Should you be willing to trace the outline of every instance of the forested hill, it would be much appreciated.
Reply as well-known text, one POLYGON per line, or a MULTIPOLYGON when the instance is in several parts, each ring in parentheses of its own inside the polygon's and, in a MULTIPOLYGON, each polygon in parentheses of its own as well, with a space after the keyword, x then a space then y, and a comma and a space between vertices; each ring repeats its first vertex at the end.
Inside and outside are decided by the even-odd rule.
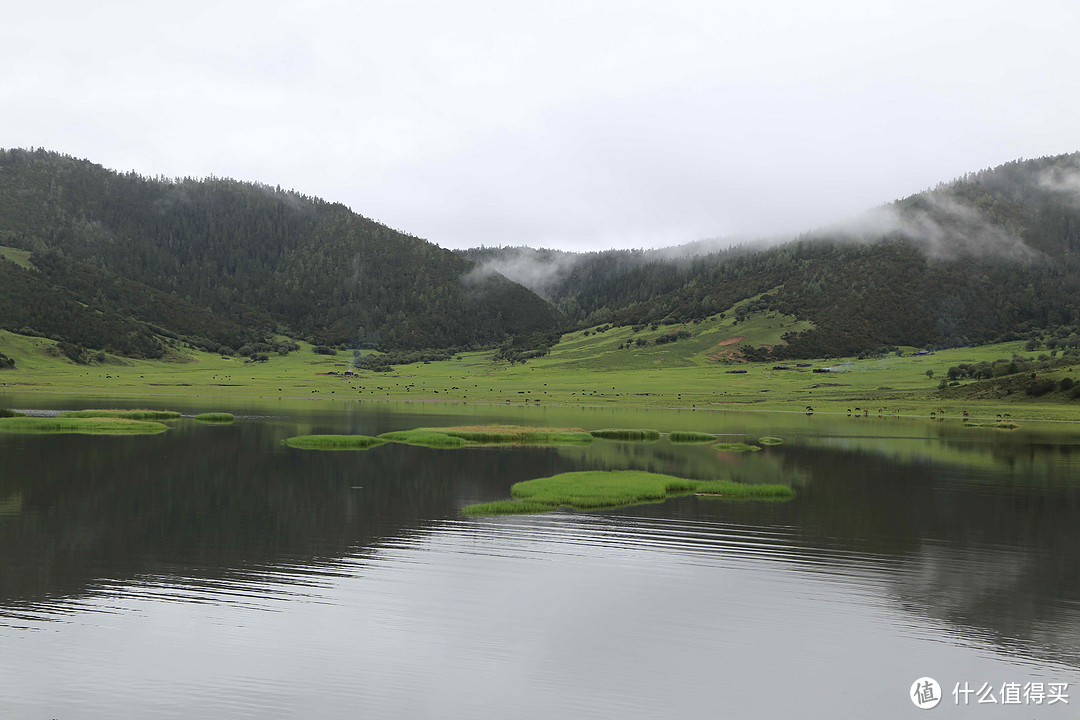
POLYGON ((788 339, 789 346, 774 349, 776 355, 820 356, 857 353, 887 345, 947 346, 988 342, 1043 328, 1080 327, 1080 153, 1011 163, 976 173, 872 211, 855 220, 768 247, 747 246, 711 253, 692 246, 680 257, 677 249, 578 254, 517 248, 479 249, 463 253, 537 290, 579 324, 682 322, 728 310, 738 300, 765 294, 757 304, 813 322, 816 329, 788 339))
POLYGON ((240 346, 282 330, 318 343, 411 348, 487 345, 512 336, 551 330, 564 322, 557 311, 529 290, 494 273, 474 274, 474 262, 356 214, 342 205, 267 186, 224 179, 166 180, 113 172, 91 162, 44 151, 0 150, 0 246, 32 252, 24 263, 0 260, 0 328, 24 330, 122 354, 153 357, 161 354, 160 337, 175 334, 208 345, 240 346))

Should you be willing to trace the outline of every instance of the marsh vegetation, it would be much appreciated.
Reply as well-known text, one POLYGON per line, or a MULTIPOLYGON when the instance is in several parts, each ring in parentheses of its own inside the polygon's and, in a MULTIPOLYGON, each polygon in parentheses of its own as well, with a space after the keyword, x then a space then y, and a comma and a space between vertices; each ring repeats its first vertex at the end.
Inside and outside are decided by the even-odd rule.
POLYGON ((583 471, 566 473, 515 483, 511 489, 512 500, 476 504, 462 509, 465 515, 528 514, 553 511, 563 506, 581 510, 592 510, 663 501, 669 497, 693 493, 701 493, 732 499, 790 498, 794 494, 790 486, 779 484, 746 484, 725 480, 698 481, 644 471, 583 471))
POLYGON ((385 440, 379 438, 362 435, 348 435, 324 434, 322 435, 306 435, 287 438, 284 442, 287 446, 299 449, 340 450, 363 450, 383 444, 385 440))
POLYGON ((155 434, 168 430, 167 426, 158 422, 105 417, 10 417, 0 419, 0 432, 45 434, 50 433, 71 433, 80 434, 113 435, 155 434))

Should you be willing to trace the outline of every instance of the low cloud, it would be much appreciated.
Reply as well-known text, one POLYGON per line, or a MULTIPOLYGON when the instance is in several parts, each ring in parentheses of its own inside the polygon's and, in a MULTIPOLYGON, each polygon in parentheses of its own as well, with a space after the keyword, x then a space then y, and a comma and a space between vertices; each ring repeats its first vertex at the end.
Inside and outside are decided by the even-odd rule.
POLYGON ((921 196, 913 202, 897 203, 873 209, 850 220, 827 228, 813 235, 830 235, 848 240, 872 242, 891 236, 901 236, 914 243, 929 257, 935 259, 956 259, 962 257, 990 257, 1021 261, 1030 261, 1040 256, 1039 252, 1026 245, 1020 238, 976 208, 942 191, 935 191, 921 196))
POLYGON ((522 247, 501 251, 497 256, 482 262, 464 277, 465 284, 475 284, 494 274, 498 274, 529 289, 545 298, 550 298, 553 290, 579 262, 582 256, 576 254, 522 247))
POLYGON ((1040 187, 1051 192, 1065 196, 1072 204, 1080 205, 1080 165, 1074 164, 1055 166, 1040 173, 1038 181, 1040 187))

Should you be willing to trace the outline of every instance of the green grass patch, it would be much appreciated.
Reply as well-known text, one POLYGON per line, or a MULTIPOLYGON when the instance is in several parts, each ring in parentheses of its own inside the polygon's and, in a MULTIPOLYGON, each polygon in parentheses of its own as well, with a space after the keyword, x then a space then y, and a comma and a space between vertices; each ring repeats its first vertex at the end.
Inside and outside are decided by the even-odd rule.
POLYGON ((177 419, 181 417, 181 413, 173 411, 163 411, 139 409, 123 410, 90 409, 86 410, 61 412, 59 417, 64 418, 112 418, 134 420, 151 420, 156 421, 177 419))
POLYGON ((0 418, 5 418, 20 417, 24 416, 24 414, 13 410, 4 408, 0 408, 0 418))
POLYGON ((758 438, 758 445, 778 445, 784 443, 783 439, 778 437, 772 436, 763 436, 758 438))
POLYGON ((387 441, 380 438, 362 435, 305 435, 288 438, 284 442, 287 446, 300 449, 335 450, 362 450, 382 444, 387 441))
POLYGON ((469 516, 486 516, 532 514, 548 512, 558 509, 546 504, 528 501, 505 500, 485 503, 481 503, 468 506, 462 509, 462 514, 469 516))
POLYGON ((578 428, 535 427, 508 425, 485 425, 483 426, 463 426, 440 428, 422 428, 421 430, 439 432, 477 444, 587 444, 593 441, 592 435, 578 428))
POLYGON ((209 412, 195 415, 194 419, 201 422, 210 423, 232 423, 235 419, 234 415, 230 413, 218 412, 209 412))
POLYGON ((485 425, 483 426, 462 426, 439 428, 421 428, 405 431, 397 431, 380 434, 380 438, 393 442, 439 448, 456 448, 468 445, 537 444, 553 445, 570 444, 588 444, 593 438, 589 433, 575 428, 553 428, 501 425, 485 425))
POLYGON ((461 438, 448 435, 442 432, 423 429, 396 431, 381 434, 378 438, 390 442, 436 448, 457 448, 465 446, 468 442, 461 438))
POLYGON ((669 433, 668 438, 671 442, 678 443, 702 443, 717 441, 717 435, 708 433, 693 431, 676 431, 669 433))
POLYGON ((718 443, 712 446, 717 450, 723 452, 752 452, 762 450, 759 446, 739 442, 741 443, 718 443))
POLYGON ((168 430, 167 426, 157 422, 112 418, 28 417, 12 417, 10 418, 0 418, 0 432, 49 434, 50 433, 126 435, 136 434, 155 434, 168 430))
POLYGON ((514 500, 472 505, 463 509, 463 514, 472 515, 529 514, 556 510, 560 507, 568 507, 580 510, 592 510, 625 506, 635 504, 660 502, 672 496, 693 493, 704 493, 714 496, 735 499, 758 499, 791 497, 794 493, 789 486, 777 484, 755 485, 738 483, 726 480, 696 481, 643 471, 585 471, 567 473, 515 483, 510 490, 514 500))
POLYGON ((658 431, 645 429, 602 429, 589 432, 593 437, 605 439, 628 441, 654 441, 660 439, 660 434, 658 431))
POLYGON ((4 246, 0 246, 0 258, 6 259, 27 270, 34 270, 36 269, 30 261, 31 251, 4 246))

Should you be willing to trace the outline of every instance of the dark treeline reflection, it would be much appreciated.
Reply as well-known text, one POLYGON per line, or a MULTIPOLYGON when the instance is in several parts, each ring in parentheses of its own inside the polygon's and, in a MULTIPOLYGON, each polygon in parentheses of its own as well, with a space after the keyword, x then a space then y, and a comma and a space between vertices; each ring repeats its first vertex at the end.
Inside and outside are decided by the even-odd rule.
POLYGON ((544 449, 450 452, 392 444, 361 452, 300 451, 280 446, 280 429, 253 423, 240 423, 232 427, 179 427, 159 437, 140 438, 0 436, 0 604, 76 595, 98 580, 122 581, 145 573, 166 572, 208 576, 252 565, 330 561, 428 520, 458 516, 463 497, 505 495, 516 480, 569 470, 573 461, 544 449))
POLYGON ((788 546, 774 555, 806 559, 812 572, 853 571, 881 577, 889 597, 916 616, 932 617, 1000 645, 1036 645, 1079 666, 1080 552, 1080 501, 1074 444, 1022 436, 949 434, 939 438, 830 438, 819 433, 745 455, 718 452, 709 446, 598 441, 586 447, 478 448, 448 451, 388 444, 363 452, 300 451, 282 447, 281 439, 297 432, 294 422, 244 421, 224 428, 181 423, 162 436, 135 438, 0 436, 0 611, 32 608, 35 603, 83 595, 102 583, 136 583, 149 574, 213 579, 265 566, 319 566, 453 517, 468 503, 507 498, 513 482, 572 470, 637 468, 694 478, 731 477, 752 482, 792 482, 798 497, 787 503, 734 503, 692 498, 619 510, 620 515, 700 521, 700 533, 720 539, 736 525, 761 532, 761 547, 767 549, 781 531, 788 546))

